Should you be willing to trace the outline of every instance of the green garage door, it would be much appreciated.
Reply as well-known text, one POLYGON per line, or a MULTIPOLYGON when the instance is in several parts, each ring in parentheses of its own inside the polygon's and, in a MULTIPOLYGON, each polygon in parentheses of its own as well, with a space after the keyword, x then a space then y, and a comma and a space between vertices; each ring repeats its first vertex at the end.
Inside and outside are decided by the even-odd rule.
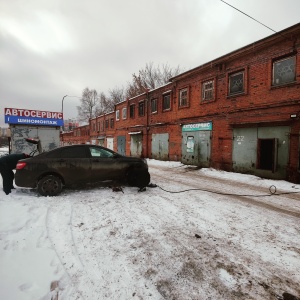
POLYGON ((209 167, 210 162, 211 144, 211 131, 191 131, 189 132, 182 132, 182 158, 181 162, 185 164, 201 166, 202 167, 209 167))
POLYGON ((164 160, 168 160, 169 158, 169 135, 168 133, 164 133, 162 134, 152 134, 152 157, 153 159, 164 160))

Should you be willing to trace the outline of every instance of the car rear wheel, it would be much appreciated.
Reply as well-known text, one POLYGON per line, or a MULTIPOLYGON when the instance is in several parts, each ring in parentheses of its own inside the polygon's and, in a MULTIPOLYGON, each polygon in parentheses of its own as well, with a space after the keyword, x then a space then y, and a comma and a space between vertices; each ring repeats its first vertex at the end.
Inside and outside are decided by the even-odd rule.
POLYGON ((146 187, 150 182, 150 175, 148 171, 143 169, 132 169, 128 171, 127 177, 127 181, 130 186, 135 186, 141 188, 146 187))
POLYGON ((38 182, 37 189, 40 195, 45 196, 55 196, 59 194, 61 192, 62 188, 62 182, 60 178, 56 176, 52 175, 47 175, 39 180, 38 182))

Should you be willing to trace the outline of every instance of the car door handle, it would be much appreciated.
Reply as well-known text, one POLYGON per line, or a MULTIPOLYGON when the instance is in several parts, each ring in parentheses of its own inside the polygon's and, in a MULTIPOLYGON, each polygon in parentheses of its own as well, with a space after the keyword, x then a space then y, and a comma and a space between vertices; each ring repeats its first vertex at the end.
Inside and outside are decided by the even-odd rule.
POLYGON ((66 160, 64 159, 59 159, 58 162, 66 162, 66 160))
POLYGON ((100 160, 98 159, 93 159, 92 162, 100 162, 100 160))

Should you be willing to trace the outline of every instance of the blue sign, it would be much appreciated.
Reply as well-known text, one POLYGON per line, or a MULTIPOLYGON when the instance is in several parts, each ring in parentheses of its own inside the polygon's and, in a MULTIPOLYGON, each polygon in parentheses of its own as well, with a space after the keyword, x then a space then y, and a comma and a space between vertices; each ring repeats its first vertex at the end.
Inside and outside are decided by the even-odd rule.
POLYGON ((29 117, 19 116, 13 116, 5 115, 5 123, 14 124, 24 124, 29 125, 48 126, 62 126, 65 124, 64 123, 63 119, 40 118, 29 117))

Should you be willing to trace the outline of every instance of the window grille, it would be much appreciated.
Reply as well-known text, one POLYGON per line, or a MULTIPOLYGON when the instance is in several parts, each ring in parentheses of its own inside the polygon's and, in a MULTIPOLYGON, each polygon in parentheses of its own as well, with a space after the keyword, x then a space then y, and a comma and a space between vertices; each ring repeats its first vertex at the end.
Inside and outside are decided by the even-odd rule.
POLYGON ((295 66, 296 64, 296 60, 295 56, 294 56, 276 61, 273 64, 273 81, 272 83, 274 86, 279 85, 285 84, 296 81, 296 70, 295 66))
POLYGON ((233 74, 229 76, 229 95, 240 93, 243 93, 244 91, 244 72, 240 72, 233 74))

